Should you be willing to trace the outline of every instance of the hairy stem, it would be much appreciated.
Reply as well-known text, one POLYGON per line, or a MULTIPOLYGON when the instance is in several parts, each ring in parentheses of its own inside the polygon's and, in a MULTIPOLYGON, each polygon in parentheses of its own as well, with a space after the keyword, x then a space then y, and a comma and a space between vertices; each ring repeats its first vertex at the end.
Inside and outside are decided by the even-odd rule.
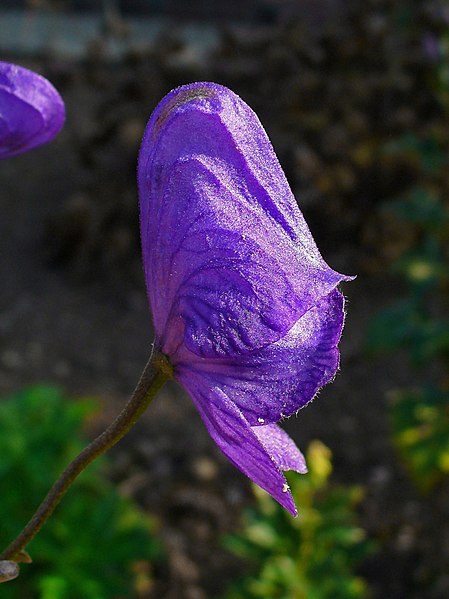
POLYGON ((70 486, 80 473, 95 459, 101 455, 118 442, 133 426, 144 412, 159 390, 172 375, 171 366, 165 356, 155 352, 148 362, 133 394, 121 412, 110 426, 87 446, 69 465, 54 484, 36 512, 22 531, 17 537, 0 555, 0 560, 20 561, 20 555, 50 516, 70 486))

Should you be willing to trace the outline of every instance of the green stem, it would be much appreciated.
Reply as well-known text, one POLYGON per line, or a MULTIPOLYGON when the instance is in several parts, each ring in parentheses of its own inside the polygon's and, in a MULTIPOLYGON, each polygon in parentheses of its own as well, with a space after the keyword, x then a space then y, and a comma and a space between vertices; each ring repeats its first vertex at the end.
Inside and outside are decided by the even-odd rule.
POLYGON ((101 455, 118 442, 133 426, 141 416, 157 393, 164 384, 172 375, 172 369, 167 359, 162 354, 155 352, 146 365, 138 384, 132 396, 114 422, 101 434, 95 439, 74 459, 59 477, 29 522, 18 536, 0 555, 0 560, 20 561, 20 555, 28 544, 40 530, 75 479, 92 461, 101 455))

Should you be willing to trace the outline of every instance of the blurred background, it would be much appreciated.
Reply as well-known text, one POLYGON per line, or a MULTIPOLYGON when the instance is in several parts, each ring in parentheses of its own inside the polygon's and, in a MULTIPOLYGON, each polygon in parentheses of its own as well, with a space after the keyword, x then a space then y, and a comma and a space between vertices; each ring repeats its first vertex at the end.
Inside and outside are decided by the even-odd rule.
POLYGON ((152 334, 139 250, 136 158, 144 126, 156 104, 173 86, 207 79, 229 86, 256 111, 267 131, 324 258, 335 269, 358 277, 344 286, 348 315, 341 347, 341 372, 313 403, 284 425, 308 457, 310 474, 289 478, 301 516, 295 522, 226 461, 215 447, 188 397, 174 385, 167 385, 134 430, 104 460, 85 475, 29 549, 34 561, 15 582, 1 587, 5 597, 25 599, 106 599, 123 597, 177 599, 333 599, 337 598, 442 599, 449 596, 449 245, 449 5, 443 0, 189 0, 28 0, 3 0, 0 10, 0 57, 36 70, 51 80, 66 101, 67 119, 63 131, 53 143, 0 164, 0 536, 3 547, 18 533, 54 478, 84 442, 107 424, 128 398, 149 356, 152 334))

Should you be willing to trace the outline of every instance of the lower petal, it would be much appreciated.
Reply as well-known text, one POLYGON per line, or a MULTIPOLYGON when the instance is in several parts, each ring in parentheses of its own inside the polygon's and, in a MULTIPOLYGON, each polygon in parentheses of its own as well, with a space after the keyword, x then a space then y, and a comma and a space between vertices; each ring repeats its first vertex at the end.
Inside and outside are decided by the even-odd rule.
POLYGON ((204 380, 185 371, 179 379, 191 396, 211 436, 226 457, 249 478, 266 491, 293 515, 297 515, 296 507, 282 470, 293 469, 302 473, 306 471, 304 458, 288 435, 275 425, 251 427, 242 413, 233 401, 218 387, 207 387, 204 380))

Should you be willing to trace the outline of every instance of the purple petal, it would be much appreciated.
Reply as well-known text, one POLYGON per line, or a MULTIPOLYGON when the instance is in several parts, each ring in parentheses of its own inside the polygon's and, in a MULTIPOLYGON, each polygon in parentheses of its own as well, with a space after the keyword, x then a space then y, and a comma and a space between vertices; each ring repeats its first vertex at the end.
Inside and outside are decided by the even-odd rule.
POLYGON ((330 269, 320 255, 296 202, 266 134, 256 115, 240 98, 226 88, 212 83, 197 83, 173 90, 159 105, 151 117, 142 143, 139 161, 139 184, 141 211, 141 231, 146 279, 157 338, 164 352, 170 355, 183 343, 198 356, 228 358, 244 355, 281 339, 306 312, 346 278, 330 269))
POLYGON ((338 290, 334 290, 330 295, 322 299, 312 308, 301 317, 283 339, 263 348, 242 356, 238 359, 201 359, 181 345, 172 358, 175 366, 175 372, 183 375, 184 371, 192 370, 205 379, 205 384, 219 386, 237 405, 252 426, 277 422, 283 417, 288 417, 312 400, 318 390, 334 377, 339 363, 338 343, 341 335, 344 319, 344 298, 338 290))
POLYGON ((305 460, 300 451, 286 433, 274 425, 252 428, 239 409, 220 389, 204 386, 202 381, 190 373, 182 381, 183 386, 188 390, 212 438, 230 462, 238 468, 247 476, 266 491, 293 515, 297 515, 296 507, 282 470, 292 469, 302 473, 306 472, 305 460))
POLYGON ((59 132, 64 122, 65 116, 64 104, 60 96, 53 86, 43 77, 25 68, 5 62, 0 62, 0 158, 5 158, 17 155, 49 141, 59 132))
POLYGON ((299 473, 303 474, 307 473, 307 468, 305 459, 303 455, 298 449, 293 441, 284 430, 275 424, 252 427, 252 430, 255 434, 273 460, 282 471, 293 470, 299 473))

